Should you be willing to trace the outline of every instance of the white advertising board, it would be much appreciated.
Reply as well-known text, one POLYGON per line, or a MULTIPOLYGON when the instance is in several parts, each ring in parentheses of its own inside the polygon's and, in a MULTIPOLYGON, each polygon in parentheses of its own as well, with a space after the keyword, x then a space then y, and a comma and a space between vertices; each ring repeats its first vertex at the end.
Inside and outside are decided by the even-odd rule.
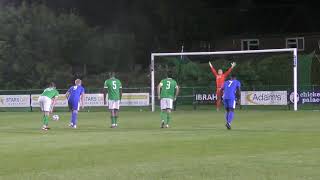
POLYGON ((30 95, 0 95, 0 107, 30 107, 30 95))
POLYGON ((288 101, 287 100, 287 91, 242 91, 241 94, 241 105, 287 105, 288 101))
MULTIPOLYGON (((121 102, 121 106, 149 106, 149 93, 123 93, 121 102)), ((103 94, 85 94, 85 96, 84 105, 88 107, 93 106, 104 106, 103 94)), ((56 103, 56 107, 67 107, 68 103, 66 98, 64 94, 60 94, 58 98, 56 103)), ((32 95, 31 98, 31 106, 34 107, 40 107, 39 104, 38 99, 40 95, 39 94, 37 95, 32 95)), ((106 105, 108 105, 108 100, 107 103, 106 105)), ((28 106, 30 106, 29 103, 28 106)))
POLYGON ((121 102, 121 106, 149 106, 149 93, 123 93, 121 102))

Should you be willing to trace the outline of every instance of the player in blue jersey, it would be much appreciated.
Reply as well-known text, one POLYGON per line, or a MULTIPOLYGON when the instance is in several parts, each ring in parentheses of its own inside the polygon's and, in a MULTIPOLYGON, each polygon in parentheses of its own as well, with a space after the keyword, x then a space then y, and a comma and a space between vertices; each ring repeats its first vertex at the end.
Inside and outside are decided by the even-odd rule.
POLYGON ((231 124, 233 120, 234 116, 234 110, 236 106, 236 103, 237 97, 240 97, 240 90, 241 84, 236 78, 234 75, 232 75, 230 80, 229 80, 225 82, 223 88, 222 86, 223 94, 223 100, 226 111, 226 116, 225 114, 226 121, 226 125, 227 129, 231 130, 231 124))
POLYGON ((71 112, 70 127, 73 128, 77 128, 78 110, 79 112, 80 106, 83 108, 84 108, 84 99, 85 91, 82 85, 81 86, 82 82, 80 79, 76 79, 75 81, 75 85, 70 87, 66 94, 66 96, 68 100, 68 105, 71 112))

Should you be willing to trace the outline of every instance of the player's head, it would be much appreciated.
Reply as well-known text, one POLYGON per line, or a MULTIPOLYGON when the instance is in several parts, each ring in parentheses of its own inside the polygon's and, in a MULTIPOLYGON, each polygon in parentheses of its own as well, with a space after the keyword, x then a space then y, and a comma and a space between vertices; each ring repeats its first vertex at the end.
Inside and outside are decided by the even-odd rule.
POLYGON ((167 71, 166 74, 167 78, 173 78, 173 72, 171 71, 167 71))
POLYGON ((222 69, 218 69, 218 74, 221 75, 223 74, 223 70, 222 69))
POLYGON ((233 80, 237 79, 236 78, 236 77, 233 73, 231 76, 232 81, 233 80))
POLYGON ((50 82, 48 85, 49 88, 56 88, 56 84, 54 82, 50 82))
POLYGON ((109 72, 109 76, 110 78, 114 78, 115 76, 115 72, 111 71, 113 72, 109 72))
POLYGON ((83 83, 82 82, 80 79, 76 79, 75 81, 75 85, 79 86, 83 83))

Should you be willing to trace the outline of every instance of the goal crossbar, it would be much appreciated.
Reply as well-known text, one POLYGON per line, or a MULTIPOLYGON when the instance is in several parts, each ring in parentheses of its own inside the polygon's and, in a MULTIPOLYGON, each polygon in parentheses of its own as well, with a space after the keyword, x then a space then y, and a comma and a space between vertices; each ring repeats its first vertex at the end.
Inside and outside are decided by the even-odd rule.
POLYGON ((167 53, 151 53, 151 66, 150 70, 151 78, 151 100, 152 110, 154 113, 155 109, 155 92, 154 71, 154 65, 155 57, 172 56, 190 56, 211 55, 220 55, 241 54, 249 54, 268 53, 285 52, 289 52, 293 53, 293 74, 294 104, 294 111, 298 111, 297 100, 297 70, 298 62, 297 64, 298 59, 297 54, 297 48, 286 48, 282 49, 271 49, 255 50, 251 50, 231 51, 223 51, 203 52, 187 52, 167 53))

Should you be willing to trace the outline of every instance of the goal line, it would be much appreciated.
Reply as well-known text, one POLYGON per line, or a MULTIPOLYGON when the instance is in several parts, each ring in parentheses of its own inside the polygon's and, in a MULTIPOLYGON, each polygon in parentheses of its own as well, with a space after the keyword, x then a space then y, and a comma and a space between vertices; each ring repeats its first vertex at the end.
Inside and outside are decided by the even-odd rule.
POLYGON ((155 110, 155 76, 154 69, 155 57, 174 56, 192 56, 211 55, 220 55, 241 54, 251 54, 266 53, 287 52, 291 52, 293 55, 293 74, 294 104, 294 111, 298 111, 297 100, 297 70, 298 62, 297 64, 298 59, 297 54, 297 48, 286 48, 284 49, 273 49, 253 50, 232 51, 224 51, 204 52, 187 52, 167 53, 151 53, 151 66, 150 70, 151 78, 151 98, 152 112, 156 111, 155 110))

